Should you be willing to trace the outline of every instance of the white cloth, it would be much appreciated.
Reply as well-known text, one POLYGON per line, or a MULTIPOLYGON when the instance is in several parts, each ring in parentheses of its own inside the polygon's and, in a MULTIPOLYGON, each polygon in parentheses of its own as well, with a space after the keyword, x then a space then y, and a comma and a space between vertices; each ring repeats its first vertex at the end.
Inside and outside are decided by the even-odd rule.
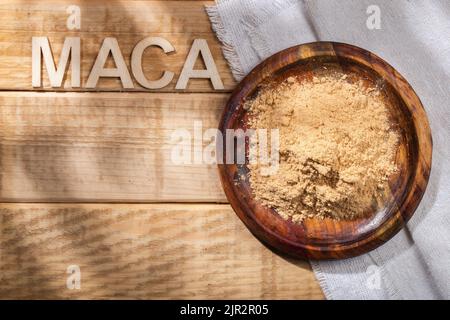
POLYGON ((450 293, 450 66, 450 0, 395 0, 309 0, 217 0, 216 6, 206 8, 214 30, 224 45, 223 50, 233 72, 238 80, 263 59, 287 47, 318 40, 343 42, 362 47, 382 57, 402 74, 413 87, 423 103, 430 121, 434 143, 432 171, 427 191, 418 209, 406 228, 385 244, 372 252, 355 258, 338 261, 312 262, 313 269, 328 299, 450 299, 450 293), (376 5, 380 9, 381 29, 369 29, 366 24, 368 18, 374 14, 370 5, 376 5))

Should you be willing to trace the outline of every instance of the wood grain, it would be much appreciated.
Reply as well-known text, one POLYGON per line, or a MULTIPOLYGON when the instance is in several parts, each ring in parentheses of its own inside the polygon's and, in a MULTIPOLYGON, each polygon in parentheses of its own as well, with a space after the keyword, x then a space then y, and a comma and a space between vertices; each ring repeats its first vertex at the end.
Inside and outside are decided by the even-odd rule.
MULTIPOLYGON (((191 80, 185 94, 128 92, 106 92, 122 91, 119 80, 101 79, 95 92, 52 92, 44 69, 42 92, 36 92, 31 86, 31 36, 48 36, 56 60, 65 36, 81 36, 81 74, 83 86, 104 37, 117 37, 128 67, 132 48, 143 37, 158 36, 169 40, 176 49, 175 54, 165 55, 154 47, 144 52, 143 69, 148 79, 155 79, 166 69, 175 72, 175 80, 161 91, 172 92, 191 44, 195 38, 207 39, 227 92, 232 90, 235 84, 204 10, 204 4, 212 5, 214 1, 156 1, 0 0, 0 120, 0 202, 70 202, 61 204, 35 203, 0 203, 0 299, 21 298, 48 299, 154 298, 217 299, 227 298, 318 299, 324 297, 307 263, 284 260, 260 244, 239 221, 229 206, 205 203, 226 201, 215 166, 188 165, 175 167, 168 159, 171 143, 165 140, 171 131, 178 128, 192 128, 193 120, 201 120, 205 127, 216 127, 228 95, 214 93, 208 79, 191 80), (82 8, 81 31, 67 31, 65 8, 73 3, 82 8), (82 271, 81 290, 66 289, 67 266, 78 264, 82 271), (114 202, 154 202, 159 204, 110 204, 114 202), (201 202, 205 204, 174 204, 165 202, 201 202), (109 204, 84 204, 71 202, 105 202, 109 204)), ((68 87, 69 70, 63 91, 74 91, 68 87)), ((147 91, 135 82, 135 91, 147 91)))
MULTIPOLYGON (((166 87, 157 91, 173 91, 190 48, 195 38, 206 39, 227 92, 234 88, 235 83, 225 59, 223 57, 219 43, 211 29, 209 21, 204 9, 204 4, 213 4, 213 1, 108 1, 104 0, 86 1, 7 1, 1 0, 0 7, 2 21, 0 28, 0 90, 33 90, 31 83, 31 37, 36 36, 45 36, 49 38, 55 61, 58 59, 65 37, 72 36, 81 37, 81 85, 84 86, 104 38, 109 37, 116 37, 129 69, 132 49, 138 42, 146 37, 162 37, 171 42, 177 52, 166 55, 159 48, 149 48, 144 52, 142 63, 144 74, 151 80, 158 79, 164 70, 173 71, 175 75, 173 81, 166 87), (66 8, 72 4, 80 5, 82 18, 81 30, 77 31, 68 30, 66 24, 67 17, 66 8)), ((62 88, 50 88, 46 70, 42 68, 42 90, 87 91, 124 91, 119 80, 104 78, 100 80, 96 89, 70 88, 70 68, 68 68, 62 88)), ((186 92, 214 92, 211 83, 208 79, 194 79, 189 81, 186 92)), ((149 91, 134 81, 135 89, 128 89, 125 91, 149 91)), ((196 67, 203 68, 203 61, 198 61, 196 67)), ((112 68, 113 64, 110 60, 108 65, 112 68)))
POLYGON ((171 159, 172 148, 179 142, 171 139, 171 134, 178 129, 188 130, 193 136, 190 142, 194 143, 193 129, 194 121, 201 121, 204 129, 217 127, 220 115, 227 98, 226 94, 211 94, 117 93, 72 93, 0 92, 0 163, 1 171, 0 200, 10 202, 60 202, 64 201, 75 202, 160 202, 164 201, 226 202, 219 180, 216 166, 202 164, 182 165, 173 163, 171 159))
POLYGON ((78 299, 125 298, 256 299, 264 298, 273 299, 319 299, 323 296, 307 263, 288 261, 272 253, 255 239, 245 228, 228 205, 188 205, 182 204, 124 205, 40 204, 1 204, 0 212, 0 298, 67 298, 78 299), (74 264, 81 268, 81 290, 70 290, 66 288, 67 267, 74 264))

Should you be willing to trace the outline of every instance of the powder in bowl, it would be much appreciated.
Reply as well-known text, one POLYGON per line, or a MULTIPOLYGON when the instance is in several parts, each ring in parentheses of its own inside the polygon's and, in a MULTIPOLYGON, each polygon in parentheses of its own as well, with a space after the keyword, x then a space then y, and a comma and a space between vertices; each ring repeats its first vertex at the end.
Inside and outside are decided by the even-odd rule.
MULTIPOLYGON (((250 115, 248 122, 249 128, 279 129, 280 139, 280 161, 278 171, 270 175, 262 175, 259 162, 248 164, 251 189, 256 199, 264 205, 272 208, 285 219, 300 222, 307 218, 330 218, 338 220, 346 219, 350 220, 362 217, 383 201, 383 195, 387 188, 388 178, 398 170, 395 161, 395 157, 400 133, 393 128, 384 96, 375 86, 368 87, 361 81, 350 81, 345 74, 331 74, 315 77, 311 80, 301 80, 291 77, 278 84, 266 86, 259 91, 255 98, 244 104, 250 115)), ((258 149, 257 143, 249 146, 258 149)))

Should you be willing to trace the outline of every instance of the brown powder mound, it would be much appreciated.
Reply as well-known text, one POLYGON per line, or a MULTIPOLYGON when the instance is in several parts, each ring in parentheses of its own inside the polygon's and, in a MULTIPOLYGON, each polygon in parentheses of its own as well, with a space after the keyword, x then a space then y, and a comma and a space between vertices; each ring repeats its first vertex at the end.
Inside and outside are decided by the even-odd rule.
MULTIPOLYGON (((253 128, 280 129, 280 162, 278 171, 274 174, 266 176, 262 175, 259 164, 250 164, 250 184, 255 197, 265 205, 274 208, 284 218, 299 222, 306 218, 354 219, 362 216, 376 206, 387 186, 387 178, 397 170, 394 160, 400 134, 391 128, 386 103, 380 91, 374 88, 365 88, 362 82, 350 83, 345 74, 316 77, 311 81, 298 81, 291 77, 276 87, 263 88, 256 98, 246 103, 245 107, 250 113, 249 127, 253 128)), ((257 148, 257 144, 250 147, 257 148)))

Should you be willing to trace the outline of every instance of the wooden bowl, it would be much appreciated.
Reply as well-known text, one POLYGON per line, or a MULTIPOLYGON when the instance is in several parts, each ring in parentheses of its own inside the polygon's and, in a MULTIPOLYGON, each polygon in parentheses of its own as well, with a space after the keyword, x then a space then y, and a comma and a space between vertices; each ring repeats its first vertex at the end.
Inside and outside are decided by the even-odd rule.
MULTIPOLYGON (((394 236, 411 217, 416 209, 425 191, 431 169, 432 151, 432 138, 426 114, 420 100, 406 80, 392 67, 377 56, 363 49, 348 44, 328 42, 317 42, 296 46, 277 53, 261 63, 246 77, 239 84, 232 94, 224 110, 219 127, 225 141, 226 129, 246 129, 248 113, 243 108, 244 101, 252 98, 258 91, 261 85, 281 81, 293 75, 301 79, 311 77, 319 72, 335 69, 381 87, 389 101, 391 119, 397 126, 401 139, 396 155, 396 162, 399 168, 398 172, 390 177, 387 198, 384 206, 364 217, 353 220, 338 221, 330 219, 308 219, 299 224, 284 219, 273 210, 262 205, 253 198, 247 174, 249 168, 244 164, 218 164, 222 183, 226 195, 235 212, 253 234, 261 241, 276 251, 298 258, 319 259, 337 259, 353 257, 367 252, 379 246, 394 236)), ((224 142, 223 151, 224 163, 228 147, 224 142)))

